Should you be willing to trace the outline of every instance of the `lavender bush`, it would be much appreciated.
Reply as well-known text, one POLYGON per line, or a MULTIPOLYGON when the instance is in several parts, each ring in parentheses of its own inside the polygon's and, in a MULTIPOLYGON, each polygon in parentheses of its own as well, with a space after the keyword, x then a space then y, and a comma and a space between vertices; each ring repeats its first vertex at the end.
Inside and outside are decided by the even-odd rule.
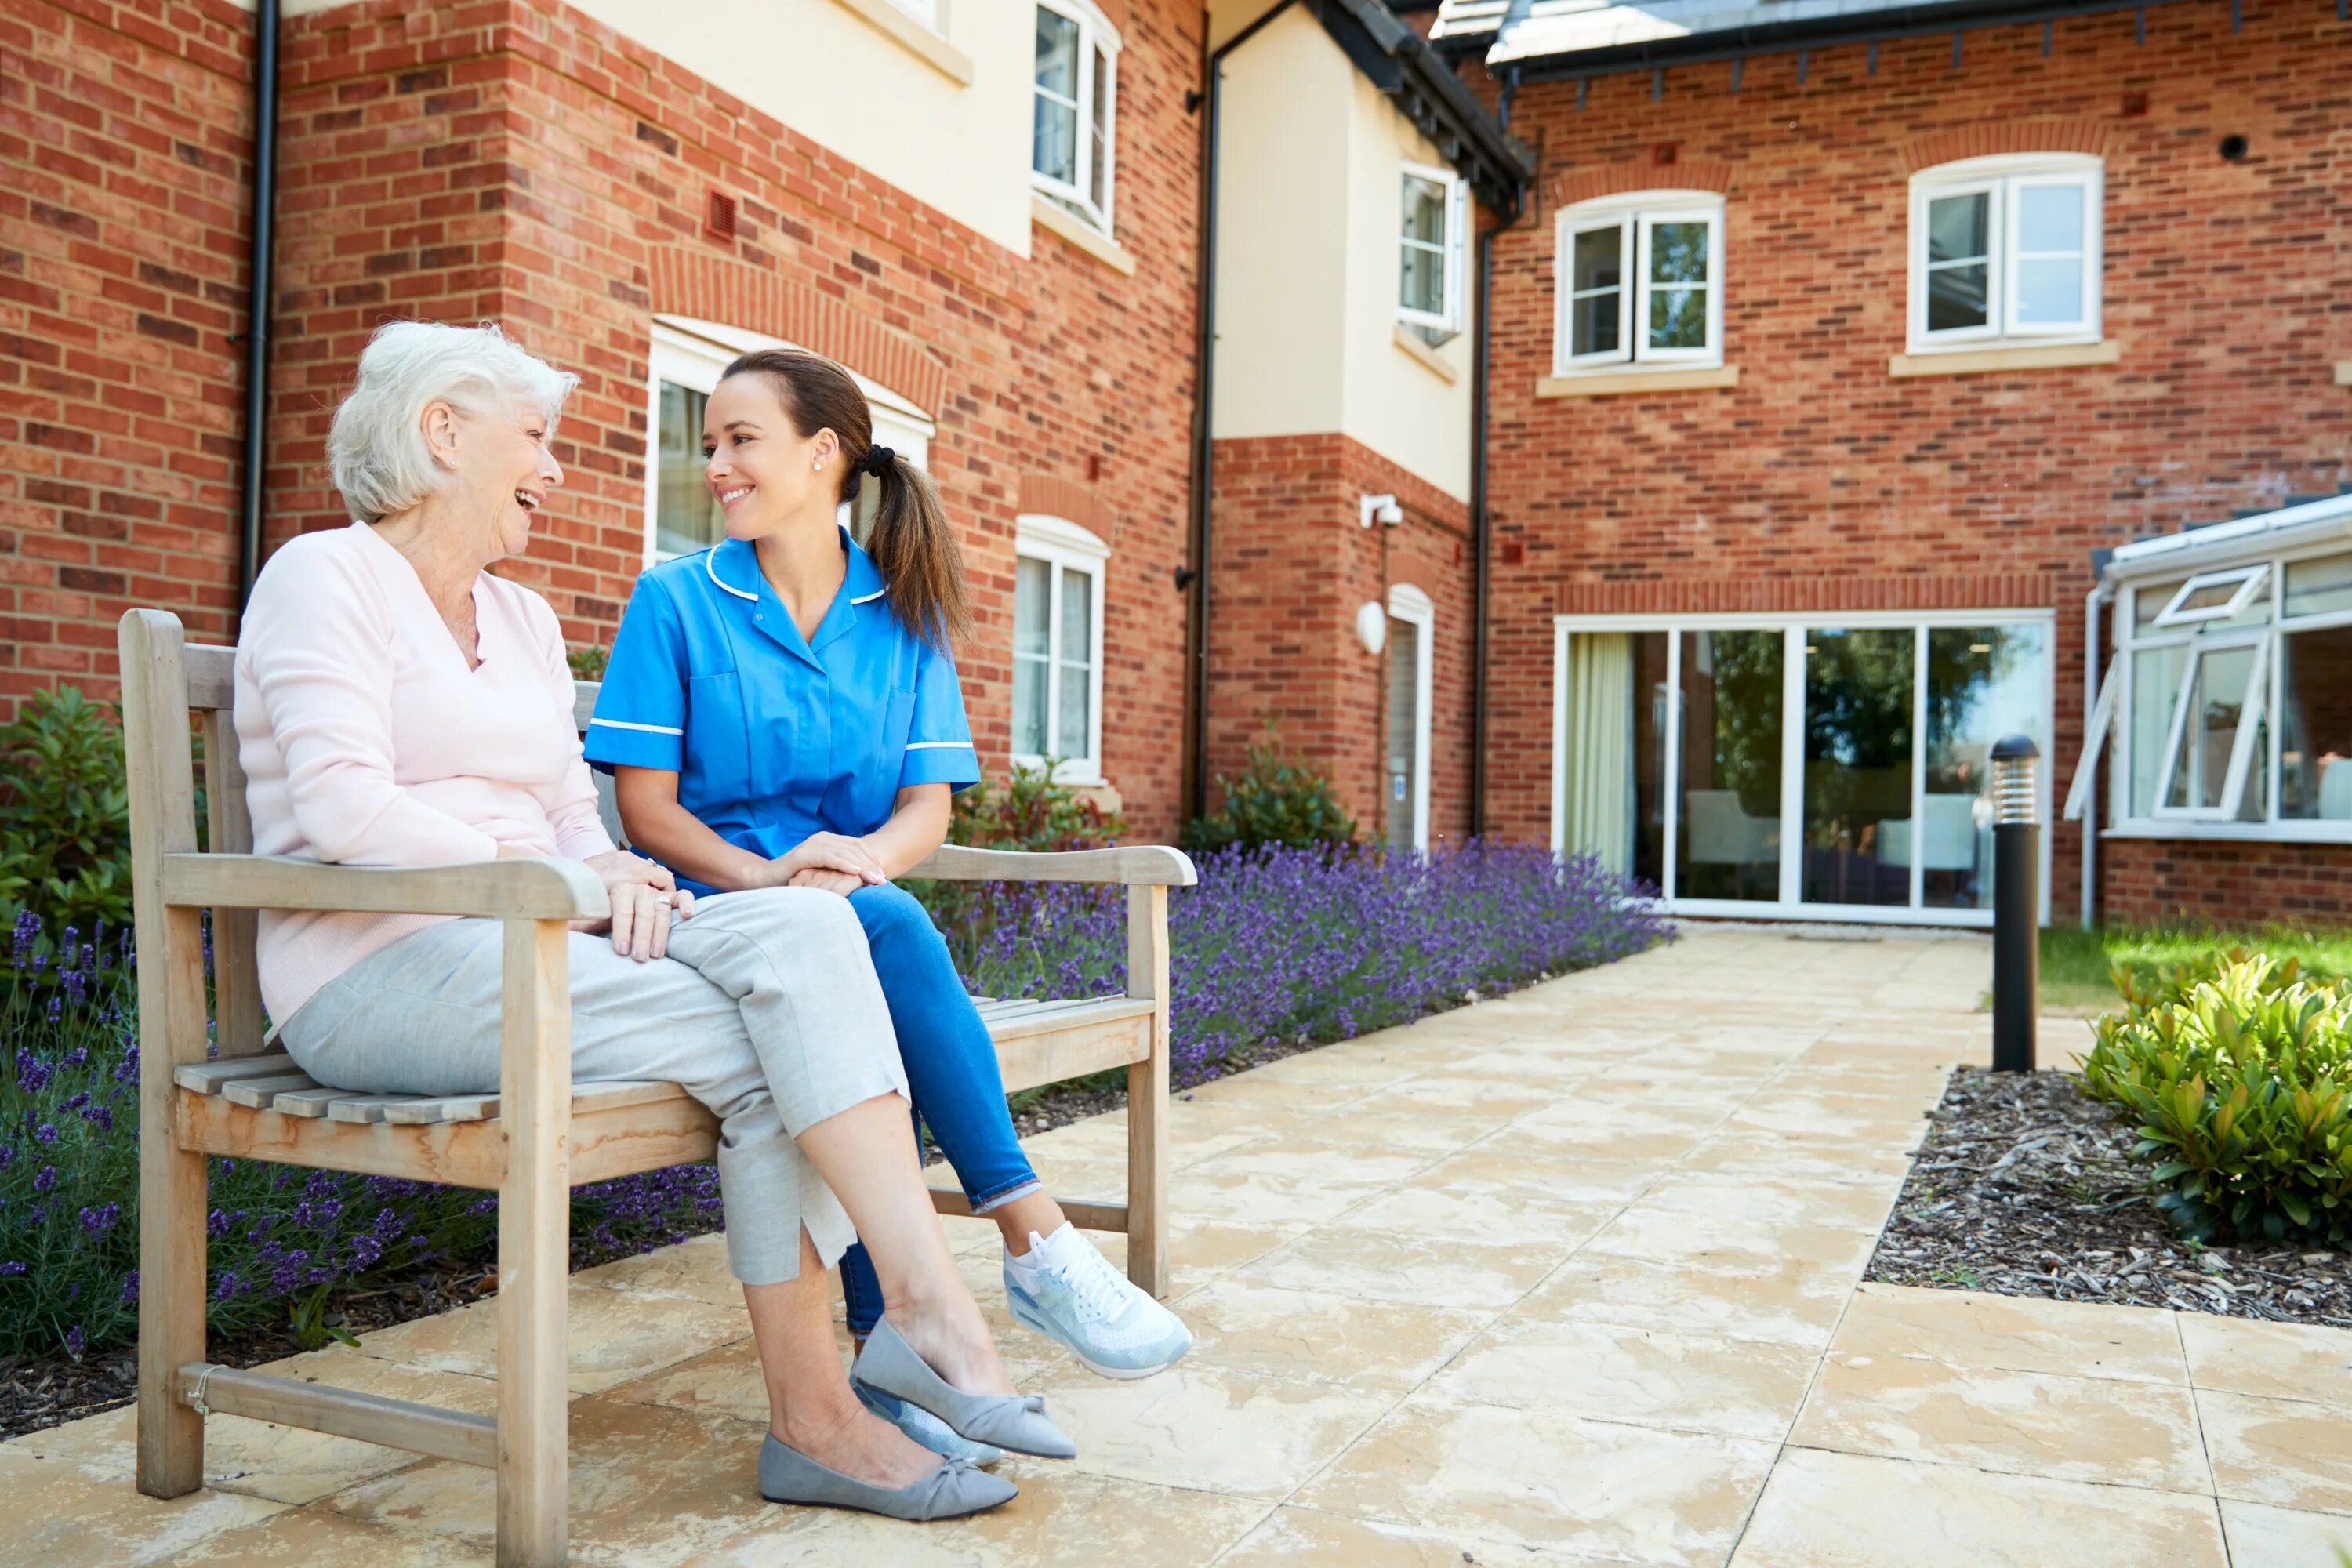
MULTIPOLYGON (((1179 1084, 1215 1077, 1243 1053, 1269 1041, 1327 1041, 1399 1023, 1546 976, 1623 957, 1668 937, 1634 887, 1587 858, 1559 862, 1541 848, 1474 845, 1428 857, 1348 848, 1234 850, 1202 857, 1202 884, 1171 898, 1171 1018, 1179 1084)), ((133 1337, 137 1308, 137 1051, 127 931, 47 931, 28 914, 17 920, 0 1009, 11 1065, 0 1083, 0 1355, 84 1351, 133 1337)), ((291 1321, 308 1341, 322 1340, 331 1294, 431 1263, 486 1259, 495 1252, 496 1198, 472 1190, 216 1159, 210 1173, 210 1324, 220 1331, 291 1321)), ((1121 891, 1055 883, 990 886, 941 909, 943 925, 966 981, 978 994, 1070 996, 1115 992, 1125 984, 1121 891)), ((716 1171, 691 1164, 576 1190, 572 1234, 584 1247, 604 1254, 650 1249, 718 1224, 716 1171)))
MULTIPOLYGON (((1666 939, 1670 931, 1632 884, 1587 857, 1560 861, 1538 846, 1470 844, 1428 855, 1327 846, 1212 851, 1198 858, 1201 883, 1171 898, 1171 1026, 1174 1076, 1180 1086, 1216 1076, 1235 1054, 1268 1041, 1330 1041, 1403 1022, 1545 976, 1619 959, 1666 939)), ((967 982, 978 994, 1074 996, 1118 992, 1126 983, 1122 891, 1068 884, 1002 884, 942 926, 967 982)))
MULTIPOLYGON (((43 932, 28 912, 16 918, 0 1017, 11 1059, 0 1082, 0 1355, 83 1351, 133 1338, 139 1289, 137 1224, 139 1058, 128 931, 43 932)), ((330 1293, 434 1262, 489 1257, 495 1250, 496 1197, 471 1190, 250 1162, 212 1160, 209 1187, 209 1323, 225 1331, 289 1320, 313 1343, 329 1336, 323 1320, 330 1293)), ((602 1251, 644 1250, 708 1227, 719 1206, 715 1170, 693 1165, 576 1190, 573 1234, 602 1251)))

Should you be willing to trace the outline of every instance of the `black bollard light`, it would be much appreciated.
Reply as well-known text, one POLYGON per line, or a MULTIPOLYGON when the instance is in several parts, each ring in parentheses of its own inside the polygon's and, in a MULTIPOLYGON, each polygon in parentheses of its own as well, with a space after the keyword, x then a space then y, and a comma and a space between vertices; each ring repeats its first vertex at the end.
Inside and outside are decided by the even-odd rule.
POLYGON ((1994 933, 1992 1066, 1996 1071, 2033 1071, 2036 1066, 2040 839, 2036 782, 2038 748, 2030 737, 2011 734, 1998 741, 1991 749, 1990 785, 1993 809, 1994 933))

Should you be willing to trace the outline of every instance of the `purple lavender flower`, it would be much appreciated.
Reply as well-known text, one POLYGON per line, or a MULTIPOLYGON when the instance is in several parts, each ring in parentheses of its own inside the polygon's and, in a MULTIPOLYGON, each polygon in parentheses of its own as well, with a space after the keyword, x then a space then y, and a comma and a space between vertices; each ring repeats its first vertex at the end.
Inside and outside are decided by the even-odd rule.
POLYGON ((46 1194, 54 1188, 57 1177, 56 1166, 45 1163, 36 1176, 32 1184, 35 1193, 46 1194))
POLYGON ((24 1275, 27 1269, 27 1265, 20 1260, 0 1261, 0 1278, 16 1277, 24 1275))
POLYGON ((16 1057, 17 1070, 17 1087, 27 1095, 37 1095, 46 1088, 53 1076, 54 1068, 40 1058, 27 1046, 19 1046, 16 1057))
POLYGON ((44 1144, 54 1142, 58 1135, 58 1131, 54 1123, 43 1122, 35 1127, 34 1133, 36 1141, 44 1144))
POLYGON ((119 1218, 120 1204, 110 1201, 101 1205, 81 1208, 79 1215, 80 1224, 85 1236, 93 1240, 101 1238, 113 1229, 119 1218))
POLYGON ((29 909, 21 910, 14 921, 11 963, 12 970, 22 971, 27 967, 41 928, 37 916, 29 909))
POLYGON ((140 1275, 139 1269, 133 1268, 128 1272, 122 1282, 118 1300, 121 1306, 135 1306, 139 1300, 140 1275))
POLYGON ((64 1337, 64 1347, 70 1357, 78 1362, 84 1352, 87 1343, 83 1330, 79 1324, 74 1324, 64 1337))

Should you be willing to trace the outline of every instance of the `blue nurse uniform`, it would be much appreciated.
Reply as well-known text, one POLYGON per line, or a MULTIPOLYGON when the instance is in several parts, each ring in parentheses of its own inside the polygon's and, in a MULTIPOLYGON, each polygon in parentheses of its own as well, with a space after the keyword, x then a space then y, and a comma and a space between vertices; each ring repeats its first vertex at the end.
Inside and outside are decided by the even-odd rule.
MULTIPOLYGON (((617 636, 584 745, 588 762, 603 770, 634 765, 677 773, 679 803, 733 846, 774 859, 818 831, 862 837, 889 820, 899 788, 935 782, 965 788, 981 777, 952 659, 908 628, 891 609, 879 567, 844 531, 847 575, 813 636, 803 638, 746 542, 734 540, 656 565, 640 575, 617 636)), ((848 895, 866 930, 918 1111, 958 1174, 975 1212, 983 1212, 1040 1186, 1012 1128, 993 1046, 927 911, 898 887, 884 883, 848 895)), ((861 1247, 843 1262, 851 1327, 864 1333, 882 1311, 881 1292, 861 1247)), ((716 891, 680 875, 677 881, 701 896, 716 891)))

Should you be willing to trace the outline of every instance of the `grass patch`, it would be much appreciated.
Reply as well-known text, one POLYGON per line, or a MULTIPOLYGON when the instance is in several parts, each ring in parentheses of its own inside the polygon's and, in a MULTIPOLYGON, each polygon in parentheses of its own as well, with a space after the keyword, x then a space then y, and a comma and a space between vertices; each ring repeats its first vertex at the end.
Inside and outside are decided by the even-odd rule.
POLYGON ((2238 947, 2299 963, 2304 974, 2324 979, 2352 977, 2352 929, 2312 930, 2274 924, 2237 928, 2200 926, 2113 926, 2086 931, 2073 927, 2047 927, 2040 932, 2040 1003, 2044 1011, 2099 1012, 2121 1005, 2110 972, 2118 962, 2151 978, 2161 969, 2238 947))

